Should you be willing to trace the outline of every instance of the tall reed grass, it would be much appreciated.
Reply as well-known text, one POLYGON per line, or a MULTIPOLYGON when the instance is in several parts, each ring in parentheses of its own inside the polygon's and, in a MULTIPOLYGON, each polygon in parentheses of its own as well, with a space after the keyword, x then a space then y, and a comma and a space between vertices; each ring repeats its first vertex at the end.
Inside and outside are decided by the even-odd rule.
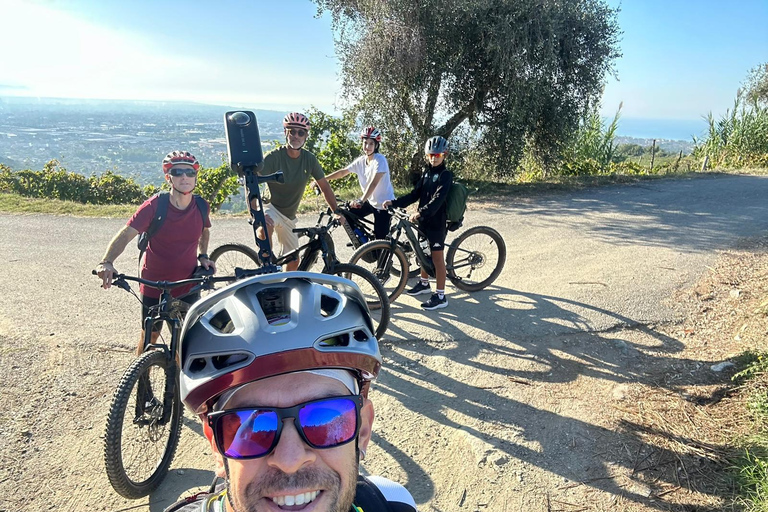
POLYGON ((750 102, 746 101, 740 92, 735 99, 733 109, 728 111, 717 121, 711 112, 707 115, 708 129, 707 138, 701 141, 694 139, 695 146, 693 156, 699 158, 709 158, 709 166, 719 168, 768 167, 768 105, 761 106, 757 101, 750 102))

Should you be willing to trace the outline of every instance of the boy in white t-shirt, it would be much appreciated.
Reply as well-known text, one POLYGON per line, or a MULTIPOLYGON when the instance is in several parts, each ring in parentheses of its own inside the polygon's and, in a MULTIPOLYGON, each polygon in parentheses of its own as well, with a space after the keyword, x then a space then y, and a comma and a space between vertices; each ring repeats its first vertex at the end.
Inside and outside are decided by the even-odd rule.
POLYGON ((374 218, 374 234, 377 239, 383 239, 388 235, 391 216, 383 207, 384 202, 394 200, 394 190, 391 183, 388 163, 386 159, 379 151, 382 136, 380 130, 370 125, 361 132, 362 146, 364 154, 357 158, 345 168, 335 171, 325 177, 328 181, 344 177, 350 173, 356 173, 362 192, 362 197, 351 203, 352 212, 359 217, 364 217, 373 214, 374 218))

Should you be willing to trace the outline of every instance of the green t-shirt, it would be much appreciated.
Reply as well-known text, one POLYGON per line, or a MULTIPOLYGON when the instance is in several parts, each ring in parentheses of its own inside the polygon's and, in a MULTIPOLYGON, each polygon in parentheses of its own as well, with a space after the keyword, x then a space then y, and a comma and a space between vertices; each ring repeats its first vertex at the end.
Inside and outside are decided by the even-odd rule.
POLYGON ((297 211, 307 185, 312 178, 317 180, 325 177, 324 172, 317 159, 312 153, 302 149, 299 157, 295 159, 288 156, 287 148, 284 146, 266 155, 262 164, 257 173, 261 175, 268 175, 281 170, 284 174, 284 183, 269 182, 270 202, 278 211, 290 219, 295 219, 297 211))

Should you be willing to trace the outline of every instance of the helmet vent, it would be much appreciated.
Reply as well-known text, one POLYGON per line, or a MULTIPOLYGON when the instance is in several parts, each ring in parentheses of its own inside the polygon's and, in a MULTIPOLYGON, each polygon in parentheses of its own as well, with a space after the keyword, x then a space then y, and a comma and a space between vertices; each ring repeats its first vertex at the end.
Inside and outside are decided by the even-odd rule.
POLYGON ((340 301, 335 297, 323 294, 321 298, 320 305, 320 312, 323 317, 329 317, 334 315, 337 311, 340 305, 340 301))
POLYGON ((361 330, 355 330, 353 334, 354 340, 360 342, 364 342, 369 340, 369 336, 365 331, 361 330))
POLYGON ((228 367, 236 365, 248 359, 248 356, 244 354, 231 354, 233 355, 216 356, 212 358, 212 363, 214 367, 218 370, 228 367))
POLYGON ((203 371, 206 366, 206 360, 203 358, 195 358, 190 362, 189 367, 189 373, 197 373, 203 371))
POLYGON ((328 347, 349 346, 349 333, 344 333, 339 335, 338 335, 324 339, 318 344, 322 347, 328 347))
POLYGON ((226 309, 222 309, 213 317, 209 321, 210 326, 224 334, 229 334, 234 332, 235 328, 229 313, 226 309))

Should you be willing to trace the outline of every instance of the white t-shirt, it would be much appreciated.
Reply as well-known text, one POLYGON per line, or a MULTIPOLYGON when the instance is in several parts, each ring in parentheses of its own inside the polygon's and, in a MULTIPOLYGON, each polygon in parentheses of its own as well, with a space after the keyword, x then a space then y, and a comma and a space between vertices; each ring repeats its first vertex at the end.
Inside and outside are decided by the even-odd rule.
POLYGON ((363 154, 352 162, 347 168, 351 172, 356 174, 363 193, 365 193, 368 184, 378 172, 384 174, 371 195, 368 199, 368 203, 381 211, 383 202, 394 200, 394 190, 391 183, 388 163, 385 157, 379 153, 374 153, 371 161, 367 162, 367 155, 363 154))

